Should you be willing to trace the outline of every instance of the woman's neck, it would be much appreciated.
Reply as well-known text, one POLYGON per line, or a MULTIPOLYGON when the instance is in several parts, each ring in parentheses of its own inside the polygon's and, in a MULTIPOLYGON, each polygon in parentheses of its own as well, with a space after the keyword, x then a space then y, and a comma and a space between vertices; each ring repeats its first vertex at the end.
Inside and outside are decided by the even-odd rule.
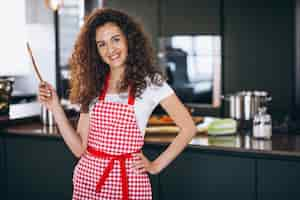
POLYGON ((111 93, 116 93, 120 92, 119 89, 120 91, 120 86, 121 82, 123 79, 124 74, 124 70, 123 68, 120 68, 116 69, 111 69, 109 83, 108 88, 108 92, 111 93))
POLYGON ((123 80, 124 70, 124 68, 118 68, 116 69, 111 69, 110 76, 110 83, 114 83, 119 82, 123 80))

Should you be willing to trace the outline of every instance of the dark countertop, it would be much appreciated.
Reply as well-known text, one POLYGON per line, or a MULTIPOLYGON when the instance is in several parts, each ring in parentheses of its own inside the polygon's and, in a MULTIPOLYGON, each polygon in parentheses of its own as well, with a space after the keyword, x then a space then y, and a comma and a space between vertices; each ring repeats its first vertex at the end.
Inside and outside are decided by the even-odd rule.
MULTIPOLYGON (((300 135, 280 134, 273 133, 271 140, 256 139, 251 136, 251 134, 239 133, 233 135, 223 136, 209 136, 205 133, 199 133, 191 141, 187 149, 197 150, 198 149, 220 153, 229 153, 233 155, 238 154, 253 157, 268 157, 272 158, 276 157, 300 160, 300 135)), ((62 138, 57 127, 53 126, 52 127, 44 126, 39 122, 35 121, 26 121, 28 122, 12 124, 5 128, 1 129, 1 134, 19 136, 43 137, 45 138, 62 139, 62 138)), ((174 138, 175 138, 176 134, 166 133, 146 133, 145 140, 145 144, 164 147, 171 143, 174 138)))

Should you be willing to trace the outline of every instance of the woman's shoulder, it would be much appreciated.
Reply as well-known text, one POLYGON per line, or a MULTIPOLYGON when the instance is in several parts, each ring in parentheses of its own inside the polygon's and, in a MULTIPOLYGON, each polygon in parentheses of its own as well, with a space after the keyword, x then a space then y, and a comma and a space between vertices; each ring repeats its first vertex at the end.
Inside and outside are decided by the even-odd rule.
POLYGON ((153 88, 162 86, 165 82, 166 83, 165 79, 159 74, 157 74, 152 78, 152 80, 150 76, 146 76, 145 79, 147 86, 147 88, 153 88))
POLYGON ((146 83, 146 86, 144 92, 155 89, 156 88, 160 87, 161 84, 157 84, 151 80, 151 79, 148 75, 145 79, 146 83))
POLYGON ((147 85, 142 95, 142 98, 148 98, 160 101, 163 98, 173 93, 174 92, 173 90, 166 81, 162 79, 158 84, 155 83, 151 81, 152 80, 148 77, 147 76, 146 81, 147 85))

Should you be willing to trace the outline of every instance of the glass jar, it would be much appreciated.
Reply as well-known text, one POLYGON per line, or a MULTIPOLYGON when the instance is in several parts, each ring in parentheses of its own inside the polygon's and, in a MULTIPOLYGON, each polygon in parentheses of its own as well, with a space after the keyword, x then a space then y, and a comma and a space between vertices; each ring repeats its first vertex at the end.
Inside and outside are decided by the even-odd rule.
POLYGON ((258 138, 266 139, 270 139, 272 135, 272 122, 271 115, 267 114, 266 111, 267 110, 266 107, 262 107, 258 108, 258 113, 254 115, 253 124, 253 137, 258 138))

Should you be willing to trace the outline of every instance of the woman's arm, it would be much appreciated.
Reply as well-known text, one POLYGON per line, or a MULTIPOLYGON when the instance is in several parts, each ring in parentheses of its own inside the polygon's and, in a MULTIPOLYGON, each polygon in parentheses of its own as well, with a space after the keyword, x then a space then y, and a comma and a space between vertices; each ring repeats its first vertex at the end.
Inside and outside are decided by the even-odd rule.
POLYGON ((165 151, 160 154, 155 160, 151 162, 142 154, 134 154, 140 158, 140 160, 136 162, 133 168, 140 172, 144 172, 146 171, 152 174, 157 174, 172 162, 183 150, 189 143, 196 133, 196 127, 193 121, 191 116, 185 107, 181 102, 178 97, 174 94, 164 99, 160 103, 161 105, 166 111, 180 129, 179 133, 165 151))
POLYGON ((87 139, 89 128, 89 113, 81 113, 77 127, 77 131, 73 128, 67 117, 64 112, 63 108, 60 104, 57 94, 53 87, 49 83, 44 83, 39 86, 39 99, 40 103, 53 113, 56 123, 65 142, 75 156, 79 157, 83 154, 86 149, 87 145, 87 139))
POLYGON ((89 121, 89 114, 85 113, 80 113, 80 116, 77 127, 77 130, 74 129, 67 118, 61 106, 60 106, 53 110, 53 114, 58 127, 63 138, 65 142, 74 155, 79 158, 85 152, 87 145, 87 140, 89 121))

